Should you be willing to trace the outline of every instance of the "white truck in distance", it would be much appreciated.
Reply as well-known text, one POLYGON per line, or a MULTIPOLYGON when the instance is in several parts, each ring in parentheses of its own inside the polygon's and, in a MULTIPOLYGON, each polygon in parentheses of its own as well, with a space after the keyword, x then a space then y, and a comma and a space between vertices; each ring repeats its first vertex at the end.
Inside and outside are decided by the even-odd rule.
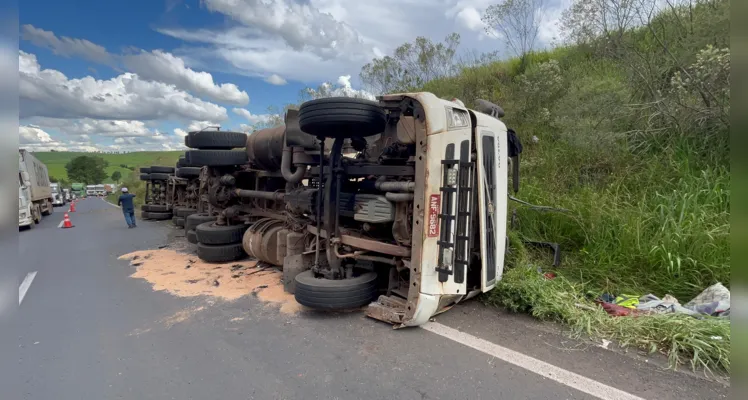
POLYGON ((19 183, 19 227, 32 227, 41 221, 43 216, 53 213, 53 204, 52 191, 49 179, 47 167, 29 152, 23 149, 19 149, 19 171, 18 175, 19 183))
POLYGON ((52 193, 53 202, 53 206, 64 206, 66 202, 65 195, 62 189, 60 188, 58 183, 51 183, 50 185, 52 193))

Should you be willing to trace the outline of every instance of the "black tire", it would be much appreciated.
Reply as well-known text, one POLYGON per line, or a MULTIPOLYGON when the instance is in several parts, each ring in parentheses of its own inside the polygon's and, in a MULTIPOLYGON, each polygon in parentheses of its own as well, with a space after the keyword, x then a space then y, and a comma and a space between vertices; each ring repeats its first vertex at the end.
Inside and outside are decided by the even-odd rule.
POLYGON ((178 227, 180 228, 184 228, 185 218, 183 217, 174 216, 172 219, 173 224, 178 227))
POLYGON ((243 249, 241 243, 215 245, 211 245, 198 242, 197 245, 197 254, 200 259, 207 262, 211 262, 215 263, 235 261, 246 257, 247 256, 243 249))
POLYGON ((144 204, 142 205, 141 206, 141 211, 146 212, 150 211, 150 205, 148 204, 144 204))
POLYGON ((248 158, 246 152, 242 151, 228 150, 191 150, 186 153, 186 158, 189 164, 193 166, 225 166, 242 165, 248 163, 248 158))
POLYGON ((300 130, 310 135, 337 138, 365 137, 380 133, 384 131, 386 121, 384 109, 376 102, 363 99, 340 97, 331 97, 307 101, 300 106, 299 113, 300 130))
POLYGON ((202 223, 216 221, 217 217, 215 216, 210 216, 205 213, 198 213, 189 215, 185 219, 185 231, 194 231, 195 228, 202 223))
POLYGON ((167 173, 151 173, 150 175, 149 173, 150 180, 168 180, 168 179, 171 175, 167 173))
POLYGON ((141 173, 139 179, 140 177, 140 180, 146 181, 150 180, 150 174, 146 173, 141 173))
POLYGON ((295 277, 295 298, 297 302, 311 308, 329 310, 340 310, 357 308, 366 305, 375 300, 377 293, 377 274, 373 272, 363 272, 358 276, 350 279, 336 280, 330 280, 322 278, 315 278, 311 270, 306 270, 295 277))
POLYGON ((148 205, 148 211, 151 212, 160 212, 158 213, 168 212, 171 210, 171 206, 167 205, 155 204, 150 204, 152 205, 148 205))
POLYGON ((150 212, 146 211, 142 211, 141 214, 141 219, 142 219, 146 220, 151 219, 150 214, 150 212))
POLYGON ((238 225, 216 225, 215 222, 206 222, 199 225, 195 228, 198 240, 198 242, 212 245, 241 243, 243 238, 244 232, 248 229, 249 225, 244 224, 238 225))
POLYGON ((189 143, 188 147, 198 149, 223 149, 242 148, 246 146, 247 134, 240 132, 218 131, 199 131, 197 132, 190 132, 185 139, 185 144, 189 143))
POLYGON ((148 213, 150 218, 156 220, 167 220, 172 218, 173 214, 170 212, 150 212, 148 213))
POLYGON ((141 167, 139 170, 140 174, 141 173, 147 174, 151 172, 151 169, 147 167, 141 167))
POLYGON ((178 208, 174 208, 173 212, 175 216, 180 217, 186 217, 192 214, 197 213, 197 210, 192 208, 184 207, 176 207, 178 208))
POLYGON ((158 173, 173 174, 175 170, 175 168, 174 167, 162 166, 151 166, 150 171, 152 173, 158 173))
POLYGON ((184 156, 180 156, 177 161, 176 166, 177 169, 186 166, 186 160, 184 156))
POLYGON ((201 169, 200 167, 181 167, 176 170, 176 176, 178 177, 192 179, 190 178, 195 178, 199 177, 199 176, 201 169))
POLYGON ((189 243, 196 244, 198 243, 196 234, 194 230, 190 230, 186 232, 186 238, 189 243))

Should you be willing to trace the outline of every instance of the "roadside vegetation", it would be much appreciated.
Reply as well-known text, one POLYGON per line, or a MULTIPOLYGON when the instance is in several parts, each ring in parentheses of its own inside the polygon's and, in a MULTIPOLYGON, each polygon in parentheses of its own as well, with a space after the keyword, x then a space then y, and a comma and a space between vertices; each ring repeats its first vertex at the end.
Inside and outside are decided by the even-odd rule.
POLYGON ((113 177, 115 172, 119 172, 120 179, 128 177, 132 172, 137 173, 139 166, 164 165, 174 165, 179 157, 184 152, 174 151, 142 151, 144 152, 114 153, 94 153, 72 152, 34 152, 34 155, 48 167, 49 175, 56 180, 68 184, 76 181, 71 180, 66 169, 66 165, 75 158, 83 156, 93 156, 98 157, 105 161, 106 165, 103 169, 105 175, 101 175, 101 182, 95 183, 117 183, 113 177))
POLYGON ((667 354, 673 365, 689 364, 694 368, 730 370, 730 321, 674 315, 646 317, 610 317, 592 301, 603 293, 674 295, 684 304, 713 283, 730 284, 729 213, 730 209, 729 131, 730 13, 728 0, 651 1, 576 0, 563 16, 564 44, 545 50, 534 49, 535 37, 518 37, 538 32, 533 14, 540 1, 510 0, 489 8, 484 18, 488 30, 514 41, 514 58, 499 60, 495 54, 459 56, 459 37, 451 36, 439 45, 422 38, 399 47, 392 56, 374 60, 362 69, 361 78, 374 92, 429 91, 443 98, 459 98, 469 106, 479 97, 499 104, 507 111, 504 121, 520 135, 524 146, 521 165, 522 185, 518 196, 531 203, 563 208, 569 212, 539 212, 512 202, 517 214, 517 226, 513 228, 511 252, 502 283, 483 300, 537 317, 564 322, 576 333, 617 340, 621 345, 667 354), (552 269, 550 253, 523 245, 532 240, 559 242, 564 256, 561 267, 552 269), (556 273, 556 279, 546 279, 539 271, 556 273))

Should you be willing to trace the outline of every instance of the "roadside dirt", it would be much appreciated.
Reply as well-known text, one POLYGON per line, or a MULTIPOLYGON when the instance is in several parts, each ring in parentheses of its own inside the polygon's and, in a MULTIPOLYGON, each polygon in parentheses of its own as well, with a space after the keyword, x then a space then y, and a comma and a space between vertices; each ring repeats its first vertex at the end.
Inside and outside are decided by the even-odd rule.
POLYGON ((273 268, 264 268, 259 266, 256 261, 243 261, 221 264, 211 264, 203 262, 194 255, 180 253, 171 249, 159 249, 132 252, 118 257, 129 262, 138 269, 130 277, 143 279, 149 282, 154 290, 167 292, 180 297, 207 296, 229 301, 233 301, 248 295, 254 295, 266 303, 280 305, 280 312, 293 314, 301 310, 302 306, 295 302, 294 295, 284 292, 281 272, 273 268))

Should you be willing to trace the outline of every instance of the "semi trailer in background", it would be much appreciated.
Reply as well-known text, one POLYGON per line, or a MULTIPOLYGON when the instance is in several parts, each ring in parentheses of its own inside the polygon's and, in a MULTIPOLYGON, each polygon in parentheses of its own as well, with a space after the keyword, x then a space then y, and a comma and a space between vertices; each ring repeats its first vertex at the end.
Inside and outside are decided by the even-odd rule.
POLYGON ((40 161, 31 153, 24 149, 19 149, 19 170, 18 174, 19 186, 19 227, 32 227, 41 221, 43 217, 53 212, 53 199, 51 183, 49 179, 47 166, 40 161))

